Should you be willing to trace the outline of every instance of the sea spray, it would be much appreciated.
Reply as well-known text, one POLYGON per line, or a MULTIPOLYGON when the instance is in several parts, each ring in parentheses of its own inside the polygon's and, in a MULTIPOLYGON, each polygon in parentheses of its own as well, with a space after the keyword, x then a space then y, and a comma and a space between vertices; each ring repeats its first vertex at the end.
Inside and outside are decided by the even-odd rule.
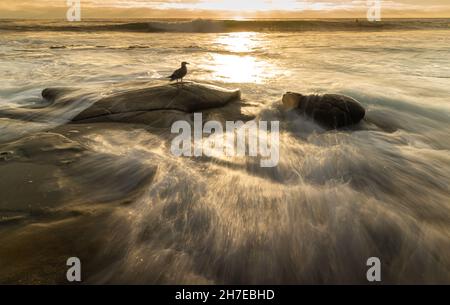
POLYGON ((235 122, 227 120, 225 129, 221 122, 215 121, 208 121, 203 125, 202 113, 195 113, 194 116, 193 136, 194 140, 192 142, 192 132, 191 124, 186 121, 178 121, 172 124, 171 133, 181 133, 172 140, 171 149, 172 154, 176 156, 194 157, 200 157, 204 155, 211 157, 243 157, 247 154, 251 157, 262 157, 260 163, 261 167, 273 167, 277 166, 280 158, 279 147, 279 121, 274 121, 270 122, 270 133, 268 127, 268 122, 264 121, 250 121, 246 123, 241 121, 235 122), (211 135, 205 139, 204 134, 211 135))

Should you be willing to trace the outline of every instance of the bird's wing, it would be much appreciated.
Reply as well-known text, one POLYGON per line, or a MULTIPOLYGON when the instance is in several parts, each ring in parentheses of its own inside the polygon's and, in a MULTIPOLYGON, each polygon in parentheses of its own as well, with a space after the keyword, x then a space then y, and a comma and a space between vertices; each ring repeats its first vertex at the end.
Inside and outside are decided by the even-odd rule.
POLYGON ((180 76, 181 74, 181 69, 177 69, 177 70, 173 72, 173 74, 168 78, 171 78, 173 80, 181 78, 180 76))

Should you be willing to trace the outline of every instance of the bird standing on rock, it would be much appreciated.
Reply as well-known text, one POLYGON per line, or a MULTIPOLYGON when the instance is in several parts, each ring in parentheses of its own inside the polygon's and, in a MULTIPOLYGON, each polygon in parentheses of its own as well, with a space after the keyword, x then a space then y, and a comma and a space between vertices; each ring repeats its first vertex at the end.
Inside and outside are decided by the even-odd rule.
POLYGON ((178 84, 178 80, 184 81, 183 80, 183 79, 187 74, 188 73, 187 66, 190 63, 184 62, 181 63, 181 68, 180 68, 177 70, 169 77, 171 80, 172 81, 176 80, 178 84))

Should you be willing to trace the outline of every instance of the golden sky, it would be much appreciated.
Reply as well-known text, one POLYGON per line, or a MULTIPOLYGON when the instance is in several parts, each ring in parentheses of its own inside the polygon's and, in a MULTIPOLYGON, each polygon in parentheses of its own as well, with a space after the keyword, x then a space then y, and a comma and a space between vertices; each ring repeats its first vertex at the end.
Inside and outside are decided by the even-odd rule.
MULTIPOLYGON (((309 18, 364 17, 367 10, 367 0, 362 0, 81 0, 82 16, 86 18, 171 18, 195 18, 199 17, 206 18, 284 18, 309 18)), ((66 9, 66 0, 0 0, 0 18, 64 18, 66 9)), ((395 17, 450 17, 450 0, 381 0, 382 16, 386 18, 395 17)))

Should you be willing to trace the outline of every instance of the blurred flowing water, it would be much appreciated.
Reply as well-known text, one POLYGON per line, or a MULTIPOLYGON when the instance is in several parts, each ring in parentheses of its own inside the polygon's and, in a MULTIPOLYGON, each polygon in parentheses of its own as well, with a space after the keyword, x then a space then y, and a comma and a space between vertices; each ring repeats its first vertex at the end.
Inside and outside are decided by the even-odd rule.
MULTIPOLYGON (((373 256, 382 258, 385 283, 450 283, 450 103, 450 37, 448 29, 406 31, 352 31, 185 33, 89 32, 5 31, 0 34, 0 108, 30 106, 41 103, 40 92, 46 87, 73 86, 97 93, 113 90, 112 84, 138 81, 159 82, 184 61, 191 62, 189 80, 241 89, 249 110, 260 119, 281 121, 280 162, 277 168, 260 168, 256 158, 233 158, 225 162, 179 158, 170 155, 168 136, 130 128, 99 129, 77 139, 98 155, 91 163, 80 165, 78 193, 54 177, 47 180, 50 189, 32 189, 56 204, 47 208, 45 200, 39 203, 46 212, 45 217, 38 216, 31 201, 24 209, 11 207, 12 198, 5 195, 0 202, 0 214, 21 213, 24 220, 12 225, 0 224, 0 240, 12 248, 35 253, 33 258, 18 256, 22 266, 14 266, 13 252, 0 252, 0 282, 15 282, 27 272, 35 273, 27 282, 63 282, 57 270, 45 272, 41 269, 66 255, 80 256, 87 265, 86 281, 93 283, 221 283, 229 284, 334 283, 366 283, 366 260, 373 256), (368 110, 364 125, 354 130, 326 132, 298 115, 282 113, 279 108, 281 95, 287 91, 306 93, 342 93, 358 99, 368 110), (121 195, 127 194, 128 205, 99 205, 93 203, 112 201, 121 195), (129 189, 139 184, 140 192, 128 196, 129 189)), ((0 139, 5 143, 62 125, 70 119, 63 116, 58 122, 33 123, 0 118, 0 139)), ((1 175, 4 185, 8 177, 1 175)))

